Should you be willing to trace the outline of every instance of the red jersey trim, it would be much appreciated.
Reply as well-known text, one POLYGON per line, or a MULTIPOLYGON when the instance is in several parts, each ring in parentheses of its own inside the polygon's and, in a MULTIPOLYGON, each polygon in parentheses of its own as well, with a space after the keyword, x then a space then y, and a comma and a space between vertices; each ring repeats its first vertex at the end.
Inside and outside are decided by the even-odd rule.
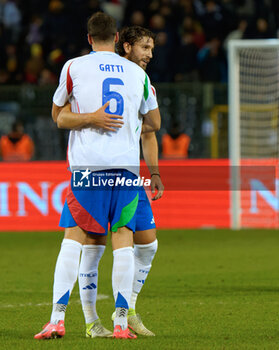
POLYGON ((80 110, 78 102, 76 101, 78 111, 80 114, 80 110))
POLYGON ((67 80, 66 82, 68 95, 70 95, 72 91, 73 87, 73 83, 72 79, 70 75, 70 67, 73 62, 71 62, 68 68, 67 73, 67 80))

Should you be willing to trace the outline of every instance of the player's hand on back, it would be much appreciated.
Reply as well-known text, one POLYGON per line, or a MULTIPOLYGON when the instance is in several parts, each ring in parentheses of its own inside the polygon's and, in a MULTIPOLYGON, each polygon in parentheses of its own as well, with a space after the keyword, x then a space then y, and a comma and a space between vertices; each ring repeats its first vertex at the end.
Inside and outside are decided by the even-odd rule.
POLYGON ((151 191, 153 195, 155 193, 155 189, 157 189, 157 193, 153 198, 152 196, 152 200, 156 200, 161 198, 163 194, 164 190, 164 186, 159 175, 153 175, 151 178, 151 191))
POLYGON ((118 130, 117 129, 121 128, 124 123, 123 121, 123 117, 121 116, 107 113, 105 110, 109 105, 109 101, 105 104, 95 112, 91 113, 92 121, 92 126, 99 128, 103 128, 105 130, 114 132, 118 130))

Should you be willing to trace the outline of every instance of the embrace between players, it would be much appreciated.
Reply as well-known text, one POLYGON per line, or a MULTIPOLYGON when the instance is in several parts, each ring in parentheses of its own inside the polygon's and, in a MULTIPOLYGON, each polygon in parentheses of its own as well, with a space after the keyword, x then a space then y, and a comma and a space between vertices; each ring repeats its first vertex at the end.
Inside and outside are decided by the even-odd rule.
POLYGON ((151 189, 153 193, 157 190, 154 201, 162 196, 164 188, 160 178, 158 166, 158 147, 155 133, 160 127, 160 114, 154 90, 144 70, 152 57, 152 51, 154 47, 154 35, 149 30, 139 27, 123 28, 119 39, 114 19, 104 13, 98 12, 91 16, 88 22, 88 40, 93 50, 90 54, 69 60, 62 69, 59 84, 53 98, 52 116, 58 127, 70 129, 68 152, 68 158, 72 176, 59 225, 65 228, 65 234, 55 268, 53 291, 53 307, 50 321, 44 326, 42 331, 35 335, 35 339, 47 339, 65 336, 64 320, 66 308, 74 285, 78 277, 81 302, 86 324, 86 337, 95 337, 136 338, 135 333, 151 337, 155 335, 145 327, 135 310, 137 297, 149 273, 152 261, 157 250, 156 228, 150 204, 143 187, 132 186, 139 173, 139 142, 141 137, 144 157, 151 175, 151 189), (105 249, 108 224, 110 224, 113 258, 112 284, 115 303, 115 311, 112 316, 114 323, 113 334, 103 326, 96 311, 98 265, 105 249), (100 189, 89 188, 93 177, 105 179, 100 189), (128 181, 120 188, 115 185, 115 179, 128 181), (115 42, 118 46, 119 55, 115 53, 115 42))

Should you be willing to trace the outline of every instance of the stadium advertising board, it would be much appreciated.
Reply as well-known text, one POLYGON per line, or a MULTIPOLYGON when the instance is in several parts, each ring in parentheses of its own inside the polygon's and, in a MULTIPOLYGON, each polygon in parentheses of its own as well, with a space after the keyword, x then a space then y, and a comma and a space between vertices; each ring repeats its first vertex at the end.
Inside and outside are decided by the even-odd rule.
MULTIPOLYGON (((203 160, 165 161, 161 160, 160 165, 160 171, 165 187, 165 193, 161 199, 152 203, 156 223, 158 228, 173 228, 230 227, 230 221, 229 160, 203 160)), ((28 230, 41 231, 57 230, 60 214, 62 210, 70 178, 70 173, 66 168, 66 162, 32 162, 28 163, 0 163, 0 231, 24 231, 28 230)), ((245 187, 242 193, 242 219, 244 226, 257 227, 278 227, 278 213, 279 209, 277 191, 272 186, 273 171, 268 178, 262 176, 257 168, 250 168, 246 173, 245 187)), ((148 171, 143 165, 141 175, 148 177, 148 171)), ((276 183, 279 187, 279 179, 276 183)))

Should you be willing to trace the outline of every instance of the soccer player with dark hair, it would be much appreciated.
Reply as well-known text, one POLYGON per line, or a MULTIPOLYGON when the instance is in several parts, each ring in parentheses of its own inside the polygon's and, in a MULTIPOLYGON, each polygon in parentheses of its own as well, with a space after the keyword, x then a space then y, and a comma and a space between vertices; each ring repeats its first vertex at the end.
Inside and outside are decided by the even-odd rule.
MULTIPOLYGON (((133 183, 138 178, 139 156, 139 141, 142 122, 138 115, 148 116, 151 127, 156 131, 160 126, 160 115, 156 99, 153 93, 148 76, 142 69, 133 63, 115 54, 115 43, 118 37, 114 20, 106 14, 96 13, 88 20, 88 40, 94 51, 88 55, 69 60, 62 69, 59 84, 53 99, 52 117, 59 127, 70 129, 68 156, 70 168, 73 173, 59 225, 65 228, 65 235, 56 264, 53 293, 53 308, 50 322, 34 338, 45 339, 65 335, 64 322, 65 310, 79 270, 79 260, 83 243, 102 247, 106 241, 108 222, 112 232, 111 238, 114 258, 113 266, 112 281, 116 312, 113 337, 118 338, 137 338, 128 329, 127 318, 134 276, 133 234, 136 223, 136 211, 139 195, 137 187, 129 187, 128 181, 133 183), (85 178, 90 184, 94 176, 106 183, 97 191, 89 190, 79 185, 85 178), (111 130, 95 126, 100 114, 111 120, 111 130), (69 101, 73 113, 64 115, 59 113, 69 101), (116 189, 116 183, 124 183, 123 190, 116 189), (75 181, 76 172, 80 173, 78 186, 75 181)), ((93 246, 91 262, 103 252, 95 252, 93 246)))
POLYGON ((155 39, 155 34, 149 30, 145 28, 138 26, 133 26, 131 27, 125 27, 120 31, 119 40, 116 46, 119 55, 128 59, 139 65, 139 66, 145 70, 147 65, 152 57, 152 50, 154 49, 155 39))
MULTIPOLYGON (((139 200, 136 215, 136 230, 134 237, 135 270, 134 275, 133 290, 129 306, 128 319, 128 326, 138 334, 148 336, 154 336, 154 333, 147 329, 142 322, 140 316, 135 312, 137 297, 143 286, 151 268, 151 264, 157 250, 158 243, 156 237, 156 228, 152 210, 144 189, 141 187, 139 193, 139 200)), ((83 244, 79 273, 79 284, 81 301, 86 323, 86 337, 105 337, 108 333, 101 324, 96 309, 98 266, 99 262, 103 254, 106 242, 96 245, 91 239, 87 239, 83 244)), ((152 51, 154 47, 154 34, 147 29, 135 26, 122 29, 117 47, 119 53, 128 59, 135 62, 144 69, 152 57, 152 51)), ((143 122, 141 139, 144 157, 150 171, 151 177, 151 188, 153 193, 156 188, 158 191, 153 200, 159 199, 163 193, 164 187, 161 181, 158 165, 158 146, 156 136, 154 132, 149 132, 148 117, 145 117, 143 122)), ((98 123, 95 119, 95 125, 99 126, 103 123, 102 127, 113 130, 112 125, 109 125, 110 119, 100 113, 98 123)), ((71 105, 66 105, 59 114, 60 118, 72 116, 71 105)), ((154 94, 155 94, 155 88, 151 87, 154 94)))

